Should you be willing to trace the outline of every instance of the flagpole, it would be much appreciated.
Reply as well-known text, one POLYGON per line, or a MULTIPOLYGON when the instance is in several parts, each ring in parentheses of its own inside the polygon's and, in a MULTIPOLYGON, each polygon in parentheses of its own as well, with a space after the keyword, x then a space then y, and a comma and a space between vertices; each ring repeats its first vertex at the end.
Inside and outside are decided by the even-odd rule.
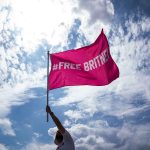
MULTIPOLYGON (((49 80, 49 51, 47 51, 47 60, 48 58, 47 63, 47 107, 49 104, 48 105, 49 98, 49 90, 48 86, 49 80)), ((48 111, 47 113, 47 123, 49 119, 48 116, 48 111)))

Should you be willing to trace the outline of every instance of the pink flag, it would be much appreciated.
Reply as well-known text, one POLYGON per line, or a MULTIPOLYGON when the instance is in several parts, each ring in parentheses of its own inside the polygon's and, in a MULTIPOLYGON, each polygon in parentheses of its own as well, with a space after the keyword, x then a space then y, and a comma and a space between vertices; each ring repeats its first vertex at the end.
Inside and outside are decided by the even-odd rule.
POLYGON ((110 52, 108 42, 106 37, 102 29, 101 33, 93 44, 78 49, 65 51, 63 52, 50 54, 51 64, 51 71, 49 75, 49 80, 48 84, 49 90, 65 86, 87 85, 101 86, 106 85, 110 83, 114 80, 119 77, 119 70, 117 66, 113 60, 110 54, 110 52))

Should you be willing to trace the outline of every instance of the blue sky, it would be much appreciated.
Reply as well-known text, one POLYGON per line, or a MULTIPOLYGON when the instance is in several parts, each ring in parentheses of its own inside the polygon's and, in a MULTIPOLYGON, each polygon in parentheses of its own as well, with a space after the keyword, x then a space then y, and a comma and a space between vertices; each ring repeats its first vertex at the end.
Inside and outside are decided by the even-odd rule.
POLYGON ((150 2, 147 0, 92 0, 65 0, 0 0, 0 96, 0 150, 55 150, 56 148, 53 142, 53 138, 55 134, 56 128, 51 118, 47 124, 45 111, 46 99, 46 79, 47 49, 52 53, 58 52, 87 45, 93 42, 100 33, 103 28, 109 42, 111 54, 120 69, 120 77, 109 85, 100 87, 88 86, 82 86, 66 87, 50 91, 49 96, 49 103, 52 109, 64 125, 70 132, 75 142, 76 150, 150 150, 150 82, 150 44, 149 40, 150 36, 150 2))

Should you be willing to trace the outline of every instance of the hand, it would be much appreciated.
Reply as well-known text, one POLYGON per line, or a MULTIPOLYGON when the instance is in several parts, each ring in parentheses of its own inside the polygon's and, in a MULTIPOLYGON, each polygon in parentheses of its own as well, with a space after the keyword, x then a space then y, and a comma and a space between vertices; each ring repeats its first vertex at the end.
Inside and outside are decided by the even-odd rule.
POLYGON ((46 112, 48 113, 51 113, 52 112, 49 106, 47 104, 46 108, 46 112))

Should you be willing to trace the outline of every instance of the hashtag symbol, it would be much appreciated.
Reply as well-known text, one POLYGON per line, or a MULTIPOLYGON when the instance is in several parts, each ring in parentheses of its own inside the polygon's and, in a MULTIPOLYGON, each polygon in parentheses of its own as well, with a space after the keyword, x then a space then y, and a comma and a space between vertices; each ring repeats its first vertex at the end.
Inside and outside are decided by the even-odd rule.
POLYGON ((54 64, 53 67, 53 71, 58 69, 58 64, 54 64))

